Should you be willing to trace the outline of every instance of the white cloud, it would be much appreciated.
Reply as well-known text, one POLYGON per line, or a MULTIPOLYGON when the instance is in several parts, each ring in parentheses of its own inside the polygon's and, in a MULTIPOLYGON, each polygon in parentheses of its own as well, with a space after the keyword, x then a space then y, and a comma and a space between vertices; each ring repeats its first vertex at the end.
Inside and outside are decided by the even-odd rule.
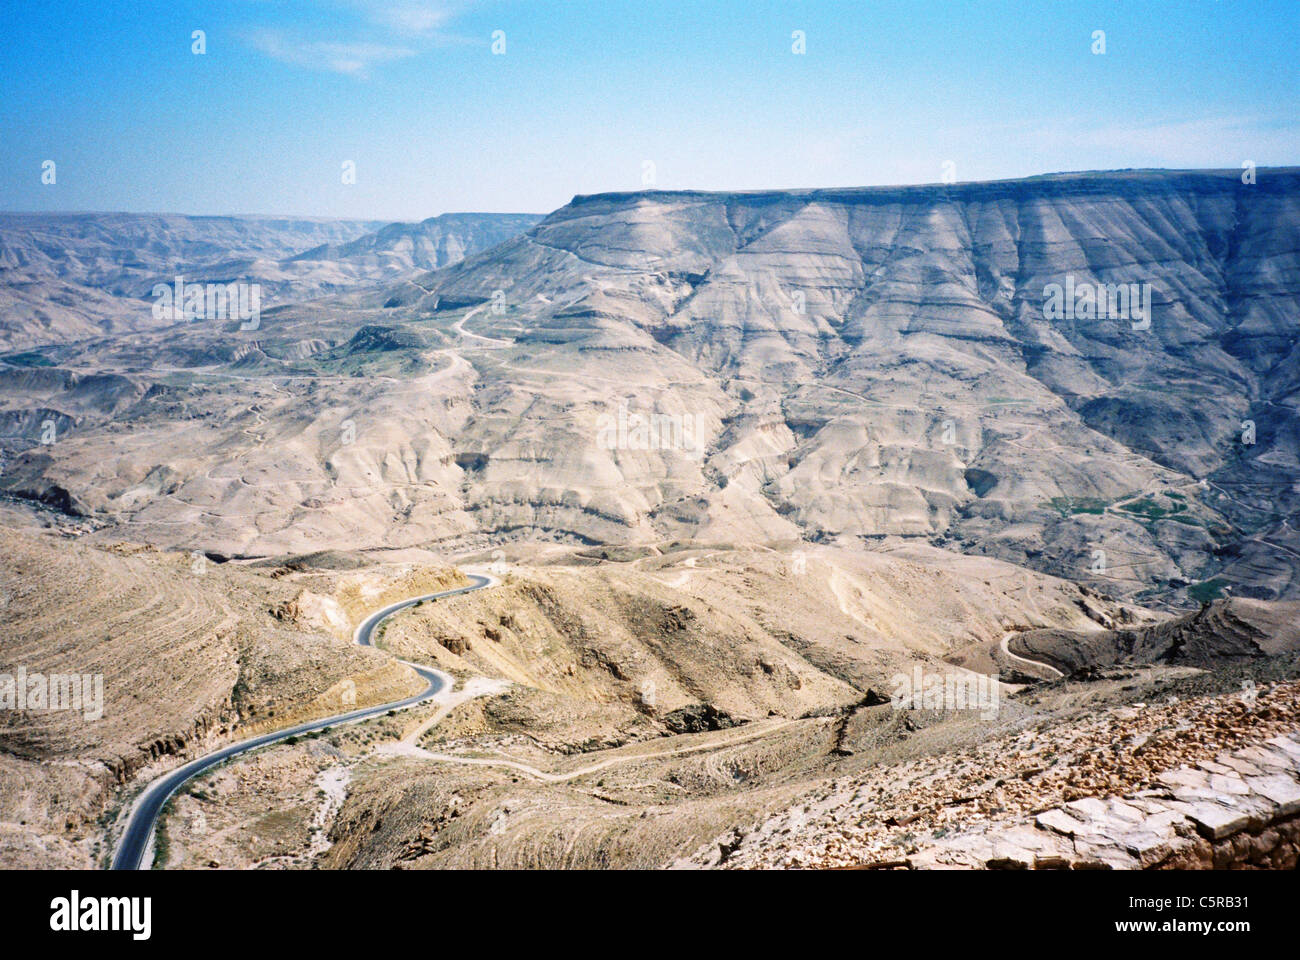
POLYGON ((359 5, 371 22, 401 33, 424 36, 431 33, 448 23, 454 15, 454 10, 449 4, 433 2, 406 2, 392 3, 361 0, 359 5))
POLYGON ((337 0, 350 24, 340 23, 337 38, 323 36, 318 25, 309 31, 301 29, 259 29, 246 32, 245 39, 249 46, 275 60, 308 69, 333 72, 363 78, 367 77, 374 66, 418 55, 431 45, 450 41, 441 31, 465 5, 437 0, 337 0))
POLYGON ((279 31, 261 30, 249 35, 249 42, 255 49, 276 60, 309 69, 322 70, 356 76, 365 76, 373 65, 413 56, 417 51, 409 47, 367 42, 300 41, 291 39, 279 31))

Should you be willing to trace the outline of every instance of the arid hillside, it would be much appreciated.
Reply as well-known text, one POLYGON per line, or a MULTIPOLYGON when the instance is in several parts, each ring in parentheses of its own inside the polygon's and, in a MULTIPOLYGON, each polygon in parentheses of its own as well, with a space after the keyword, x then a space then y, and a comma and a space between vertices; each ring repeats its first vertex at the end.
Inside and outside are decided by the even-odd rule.
POLYGON ((365 868, 647 867, 793 863, 861 864, 923 857, 919 830, 975 830, 967 847, 935 854, 978 858, 985 831, 1016 827, 1021 811, 1151 782, 1183 759, 1260 742, 1294 722, 1293 684, 1295 657, 1234 655, 1229 639, 1214 673, 1178 664, 1142 664, 1074 679, 1006 683, 1014 668, 1000 641, 1030 629, 1103 633, 1102 620, 1127 620, 1141 634, 1159 630, 1167 622, 1077 587, 993 561, 901 546, 876 554, 814 549, 795 574, 790 553, 692 550, 611 560, 560 550, 505 569, 500 587, 409 609, 384 626, 380 646, 452 673, 457 687, 435 705, 276 747, 201 779, 177 801, 166 821, 170 867, 365 868), (900 680, 920 672, 928 677, 981 678, 994 700, 951 709, 899 703, 900 680), (1115 729, 1140 759, 1083 758, 1115 729), (1218 726, 1192 739, 1185 720, 1210 710, 1233 720, 1231 736, 1218 726), (864 822, 829 856, 821 845, 842 830, 840 808, 864 822), (1259 710, 1236 710, 1243 676, 1258 679, 1259 710), (1025 779, 994 786, 1003 766, 1025 779))
POLYGON ((6 702, 0 725, 0 862, 10 865, 91 866, 103 852, 104 829, 141 779, 215 745, 304 719, 340 712, 345 703, 381 703, 408 695, 422 685, 413 673, 384 654, 353 645, 350 630, 365 612, 395 591, 401 596, 459 580, 446 568, 424 567, 408 574, 322 571, 307 585, 284 580, 290 568, 241 569, 196 555, 164 553, 140 545, 118 544, 102 549, 52 537, 5 532, 0 560, 0 623, 6 639, 0 658, 0 674, 14 682, 22 674, 35 690, 53 676, 87 678, 76 708, 53 709, 51 701, 6 702))
POLYGON ((19 352, 41 345, 87 340, 175 326, 170 316, 155 317, 153 291, 156 284, 173 285, 179 276, 189 283, 257 285, 262 306, 309 299, 329 293, 390 282, 397 278, 448 265, 509 238, 535 224, 541 217, 527 214, 448 214, 416 223, 276 217, 205 217, 163 214, 22 214, 0 213, 0 351, 19 352))
MULTIPOLYGON (((1300 265, 1300 172, 1262 169, 1255 184, 1232 172, 1123 171, 944 186, 752 193, 649 192, 578 197, 549 216, 456 214, 407 225, 117 216, 68 220, 48 237, 37 220, 3 219, 7 350, 0 357, 0 619, 8 634, 0 678, 75 674, 103 687, 93 713, 15 704, 0 726, 0 863, 99 866, 152 777, 242 737, 409 696, 422 682, 397 657, 446 672, 436 700, 260 748, 190 782, 160 813, 156 863, 173 867, 516 867, 919 863, 988 866, 990 837, 1031 830, 1047 863, 1064 834, 1021 820, 1062 804, 1087 819, 1178 771, 1292 732, 1297 667, 1300 265), (269 297, 256 323, 206 314, 178 324, 118 314, 118 306, 182 263, 195 281, 266 283, 269 297), (494 574, 474 592, 402 609, 375 631, 376 650, 353 645, 355 627, 380 607, 464 583, 473 568, 494 574), (1111 733, 1175 746, 1131 749, 1120 765, 1080 759, 1111 733), (993 782, 1000 750, 1015 758, 1022 785, 993 782), (1243 716, 1232 703, 1254 689, 1267 710, 1243 716), (1187 720, 1197 709, 1220 720, 1203 736, 1187 720)), ((1178 837, 1231 804, 1200 782, 1178 837)), ((1163 864, 1227 853, 1171 839, 1163 864)), ((1286 863, 1290 841, 1258 842, 1250 857, 1286 863)), ((1259 836, 1290 817, 1260 801, 1259 836)))
MULTIPOLYGON (((1245 185, 1236 173, 1135 171, 934 187, 721 194, 653 192, 580 197, 526 232, 446 268, 366 292, 268 310, 257 330, 211 321, 72 347, 47 347, 4 366, 0 414, 10 422, 1 490, 22 498, 63 501, 138 540, 250 557, 325 548, 429 546, 455 551, 515 540, 622 545, 813 542, 854 546, 888 535, 1009 560, 1131 599, 1186 608, 1220 595, 1294 598, 1297 531, 1296 321, 1300 283, 1296 171, 1278 168, 1245 185), (1134 315, 1095 311, 1077 292, 1135 287, 1134 315), (1048 309, 1056 287, 1076 292, 1067 317, 1048 309), (117 377, 115 390, 86 389, 86 376, 117 377), (53 420, 56 440, 41 445, 41 425, 53 420)), ((322 250, 369 258, 384 233, 322 250)))

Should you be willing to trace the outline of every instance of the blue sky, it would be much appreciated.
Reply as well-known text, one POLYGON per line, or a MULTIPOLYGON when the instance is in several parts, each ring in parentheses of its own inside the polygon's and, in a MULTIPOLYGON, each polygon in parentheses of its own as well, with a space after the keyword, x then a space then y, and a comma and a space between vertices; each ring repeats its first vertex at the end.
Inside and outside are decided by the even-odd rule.
POLYGON ((8 4, 0 31, 0 208, 10 210, 110 210, 282 214, 417 219, 448 211, 550 211, 580 193, 641 189, 650 163, 657 188, 742 189, 935 182, 950 162, 958 180, 1005 178, 1062 170, 1300 164, 1300 17, 1295 0, 986 2, 877 0, 831 3, 520 0, 516 2, 332 0, 102 0, 8 4), (195 29, 206 31, 206 54, 190 52, 195 29), (56 183, 40 182, 45 160, 56 161, 56 183), (343 162, 355 163, 356 183, 342 184, 343 162), (806 36, 806 54, 791 52, 796 29, 806 36), (1105 30, 1106 53, 1092 53, 1096 30, 1105 30), (505 54, 491 52, 496 30, 505 31, 505 54))

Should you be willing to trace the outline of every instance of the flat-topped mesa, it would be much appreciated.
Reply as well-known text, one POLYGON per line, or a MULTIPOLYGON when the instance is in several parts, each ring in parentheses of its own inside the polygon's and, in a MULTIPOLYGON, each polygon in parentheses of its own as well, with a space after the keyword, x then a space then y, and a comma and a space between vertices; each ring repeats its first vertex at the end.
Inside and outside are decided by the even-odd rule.
POLYGON ((1258 167, 1253 170, 1254 183, 1243 182, 1244 169, 1169 170, 1161 169, 1130 169, 1057 173, 999 180, 825 188, 801 188, 725 191, 688 189, 670 190, 611 191, 575 195, 569 204, 547 217, 551 220, 566 210, 604 202, 651 201, 723 201, 758 204, 797 199, 807 202, 860 203, 908 203, 942 201, 965 202, 1031 197, 1065 198, 1109 193, 1148 192, 1165 188, 1181 191, 1220 193, 1241 186, 1259 186, 1267 190, 1293 190, 1300 175, 1300 167, 1258 167))

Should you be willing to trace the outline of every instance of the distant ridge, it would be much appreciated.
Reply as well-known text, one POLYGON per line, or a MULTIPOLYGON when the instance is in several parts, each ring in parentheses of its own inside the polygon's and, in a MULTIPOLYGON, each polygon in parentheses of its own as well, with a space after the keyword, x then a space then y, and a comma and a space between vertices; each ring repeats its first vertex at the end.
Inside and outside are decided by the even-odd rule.
MULTIPOLYGON (((1116 184, 1141 182, 1147 184, 1163 181, 1173 184, 1203 181, 1207 185, 1231 186, 1234 182, 1241 185, 1242 169, 1182 169, 1136 168, 1118 170, 1065 172, 983 181, 957 181, 951 184, 935 183, 831 187, 779 188, 737 191, 688 189, 668 190, 614 191, 575 195, 568 206, 633 198, 734 198, 758 202, 770 198, 834 199, 842 202, 857 197, 874 200, 900 198, 913 199, 936 196, 989 199, 1015 195, 1021 188, 1032 185, 1054 187, 1054 195, 1081 195, 1114 188, 1116 184)), ((1300 166, 1264 167, 1255 167, 1257 182, 1251 186, 1268 186, 1267 179, 1280 177, 1293 178, 1300 174, 1300 166)))

